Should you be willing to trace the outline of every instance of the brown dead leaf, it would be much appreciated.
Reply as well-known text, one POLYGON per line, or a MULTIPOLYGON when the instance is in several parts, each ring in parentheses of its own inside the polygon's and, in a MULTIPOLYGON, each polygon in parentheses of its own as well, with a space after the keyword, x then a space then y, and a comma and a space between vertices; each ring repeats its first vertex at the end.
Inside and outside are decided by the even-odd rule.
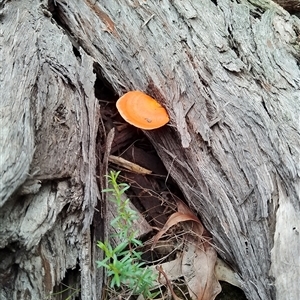
POLYGON ((192 220, 195 221, 195 222, 190 229, 200 237, 204 235, 206 232, 206 234, 208 233, 205 229, 201 222, 198 218, 188 206, 182 201, 178 198, 176 200, 177 208, 178 212, 180 212, 188 215, 192 215, 194 219, 192 220))
POLYGON ((200 223, 200 222, 196 216, 192 214, 187 214, 179 212, 175 212, 177 213, 173 213, 168 219, 164 226, 153 238, 153 243, 151 248, 152 250, 154 249, 157 242, 169 229, 170 228, 180 222, 188 221, 192 221, 200 223))
MULTIPOLYGON (((186 249, 183 251, 181 263, 181 275, 184 276, 186 284, 188 288, 190 296, 193 300, 214 300, 217 295, 221 292, 221 287, 214 271, 217 258, 217 254, 210 241, 210 235, 195 214, 178 198, 176 200, 178 211, 174 213, 170 216, 162 229, 154 236, 152 248, 153 249, 160 238, 173 226, 180 222, 193 221, 185 225, 187 229, 186 235, 187 241, 186 249), (191 230, 198 238, 195 239, 191 234, 191 230)), ((164 271, 167 277, 169 276, 166 268, 164 271)))
POLYGON ((221 291, 221 287, 218 280, 215 275, 214 270, 217 257, 216 251, 212 246, 204 248, 191 242, 188 246, 186 251, 184 251, 182 261, 182 274, 184 277, 189 291, 190 297, 194 300, 213 300, 221 291))
POLYGON ((182 300, 182 299, 178 297, 175 293, 173 289, 172 284, 170 280, 167 275, 163 269, 161 265, 157 266, 157 269, 159 273, 160 276, 161 274, 164 278, 166 282, 166 284, 168 287, 172 295, 173 300, 182 300))

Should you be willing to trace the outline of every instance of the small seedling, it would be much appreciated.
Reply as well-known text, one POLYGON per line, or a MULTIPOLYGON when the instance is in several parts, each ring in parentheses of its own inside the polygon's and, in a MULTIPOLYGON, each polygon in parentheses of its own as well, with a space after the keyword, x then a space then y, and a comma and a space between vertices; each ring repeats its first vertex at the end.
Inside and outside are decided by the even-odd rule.
POLYGON ((117 179, 120 172, 111 171, 107 177, 110 188, 104 189, 102 192, 112 195, 111 201, 115 203, 117 207, 117 217, 111 221, 111 225, 116 229, 119 243, 116 247, 113 247, 109 241, 102 242, 98 240, 97 246, 104 251, 105 256, 102 261, 97 261, 97 267, 103 267, 107 270, 107 274, 110 279, 110 288, 115 289, 115 290, 121 287, 122 285, 127 287, 131 290, 131 294, 136 295, 142 294, 145 298, 152 299, 158 294, 150 291, 156 281, 156 277, 152 270, 146 267, 144 263, 141 260, 142 252, 136 251, 137 246, 142 246, 142 242, 140 240, 136 239, 137 233, 133 228, 133 223, 138 217, 136 212, 129 207, 129 199, 122 200, 122 196, 130 186, 125 183, 117 183, 117 179))

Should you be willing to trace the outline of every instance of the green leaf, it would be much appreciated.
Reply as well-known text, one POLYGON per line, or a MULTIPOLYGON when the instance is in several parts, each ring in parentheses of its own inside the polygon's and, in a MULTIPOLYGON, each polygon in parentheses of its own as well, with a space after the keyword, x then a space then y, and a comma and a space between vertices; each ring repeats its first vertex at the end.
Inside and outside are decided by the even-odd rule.
POLYGON ((136 246, 142 246, 143 244, 141 241, 134 238, 133 238, 130 240, 131 242, 132 243, 136 246))
POLYGON ((115 190, 111 188, 105 188, 107 189, 102 189, 102 193, 114 192, 115 190))
POLYGON ((115 255, 116 254, 119 254, 120 256, 121 252, 122 251, 129 245, 125 242, 121 242, 114 250, 115 255))
POLYGON ((118 274, 114 274, 116 275, 112 278, 110 285, 111 288, 114 288, 115 284, 117 287, 120 287, 120 278, 118 274))
POLYGON ((117 217, 113 219, 110 223, 111 226, 115 228, 116 228, 115 225, 116 227, 116 223, 120 221, 121 217, 122 216, 117 216, 117 217))
POLYGON ((126 190, 127 190, 131 187, 128 185, 126 183, 122 189, 120 189, 119 193, 122 194, 124 194, 126 190))
POLYGON ((107 269, 110 267, 104 262, 106 261, 96 261, 97 265, 98 268, 103 267, 107 269))
POLYGON ((124 264, 127 263, 131 263, 132 261, 131 253, 129 252, 119 261, 124 264))

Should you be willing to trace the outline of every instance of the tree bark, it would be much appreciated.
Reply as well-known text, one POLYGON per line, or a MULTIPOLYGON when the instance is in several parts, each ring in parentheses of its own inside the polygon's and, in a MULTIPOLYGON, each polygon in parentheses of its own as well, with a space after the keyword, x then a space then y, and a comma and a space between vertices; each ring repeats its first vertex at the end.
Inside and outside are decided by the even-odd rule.
POLYGON ((299 111, 300 97, 299 42, 300 20, 269 1, 251 2, 168 0, 154 1, 78 1, 57 0, 52 2, 32 0, 24 1, 2 2, 1 19, 3 24, 1 85, 0 202, 1 233, 0 250, 6 259, 0 263, 1 275, 0 299, 43 299, 53 292, 61 280, 75 287, 80 286, 81 299, 99 299, 103 280, 100 270, 95 269, 95 262, 100 254, 95 249, 95 241, 104 237, 102 222, 91 231, 95 205, 100 197, 96 180, 96 142, 100 108, 94 92, 95 72, 107 80, 119 95, 129 90, 142 90, 161 102, 168 110, 171 120, 169 125, 157 130, 145 132, 153 144, 172 178, 176 181, 190 206, 200 217, 206 227, 212 234, 220 256, 237 271, 248 299, 296 299, 300 292, 298 283, 300 259, 299 176, 299 111))

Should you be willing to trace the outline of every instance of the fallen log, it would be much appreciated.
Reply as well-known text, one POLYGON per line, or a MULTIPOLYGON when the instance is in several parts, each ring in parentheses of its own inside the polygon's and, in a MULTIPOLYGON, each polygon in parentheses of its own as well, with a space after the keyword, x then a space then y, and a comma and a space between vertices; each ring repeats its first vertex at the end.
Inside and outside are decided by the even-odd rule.
POLYGON ((1 150, 0 185, 1 251, 5 259, 0 266, 2 271, 0 295, 2 299, 42 299, 55 291, 57 284, 67 278, 80 288, 81 299, 99 299, 103 280, 100 270, 95 270, 94 262, 101 256, 95 249, 95 241, 103 238, 105 224, 100 223, 91 231, 94 209, 100 196, 96 182, 96 142, 100 107, 94 91, 97 77, 109 83, 114 91, 120 95, 130 90, 142 90, 158 100, 168 111, 171 121, 163 128, 145 133, 152 143, 170 175, 178 184, 188 203, 212 235, 220 255, 242 278, 241 286, 249 299, 296 299, 300 293, 298 283, 300 250, 299 245, 299 107, 300 99, 299 42, 300 20, 268 0, 259 3, 220 1, 113 1, 105 3, 86 1, 57 0, 52 2, 31 0, 26 2, 1 2, 1 15, 3 29, 1 55, 2 59, 1 104, 1 150))

